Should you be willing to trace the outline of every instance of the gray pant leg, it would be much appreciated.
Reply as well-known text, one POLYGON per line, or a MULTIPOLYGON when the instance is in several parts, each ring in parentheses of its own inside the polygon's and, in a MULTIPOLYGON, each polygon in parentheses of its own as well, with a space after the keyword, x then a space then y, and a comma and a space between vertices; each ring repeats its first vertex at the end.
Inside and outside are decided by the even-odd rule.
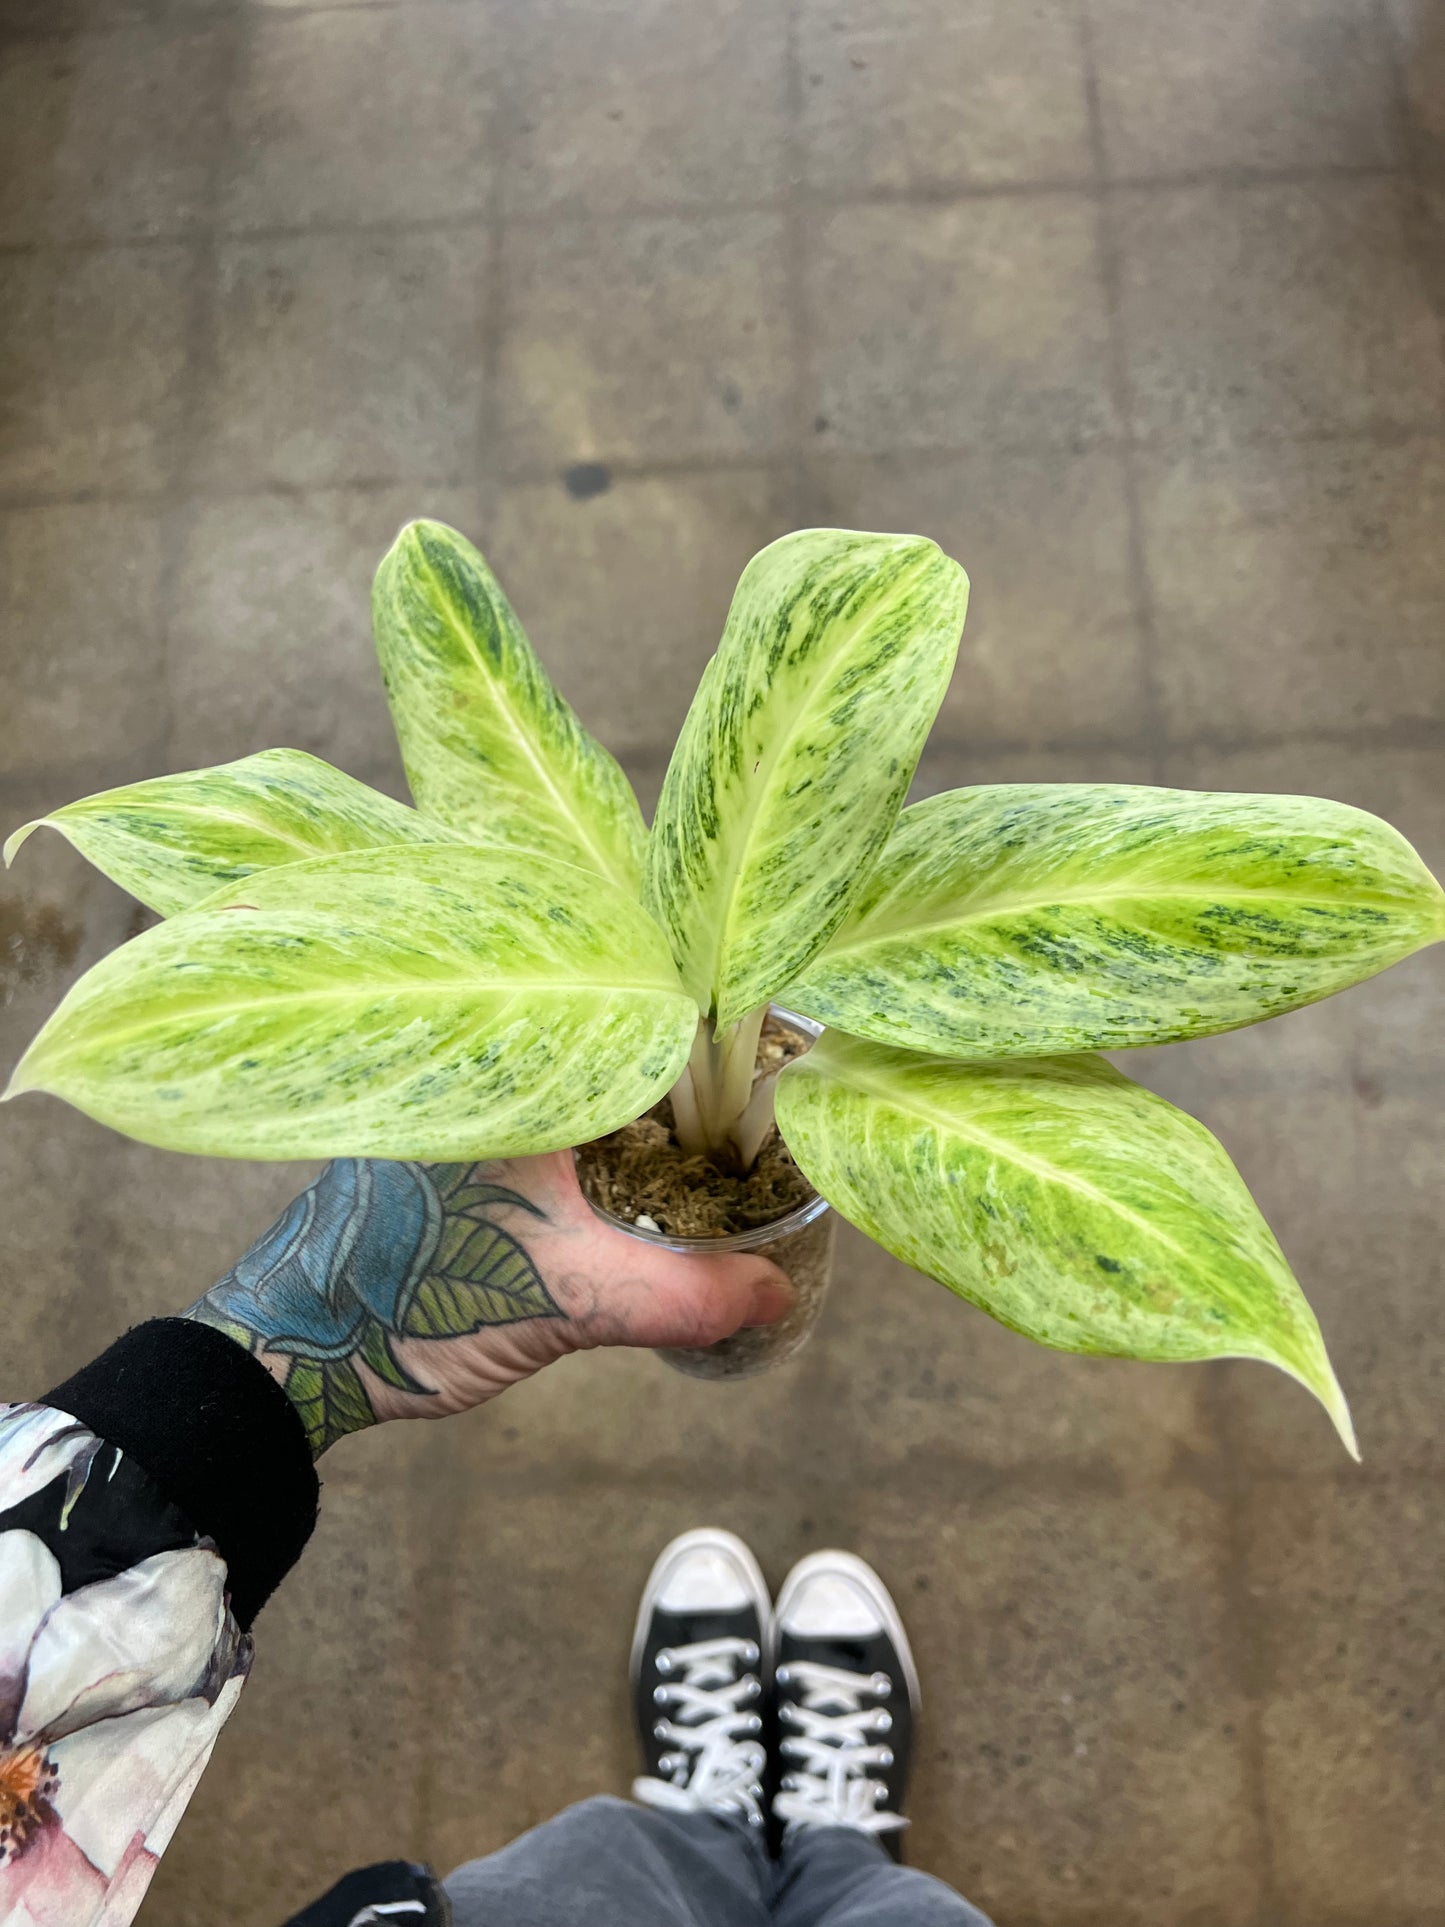
POLYGON ((778 1870, 773 1907, 773 1927, 992 1927, 988 1919, 953 1890, 927 1874, 897 1865, 873 1838, 851 1829, 832 1827, 805 1831, 786 1845, 778 1870))
POLYGON ((492 1855, 462 1865, 444 1884, 453 1909, 455 1927, 768 1927, 772 1869, 757 1830, 705 1815, 674 1815, 601 1796, 572 1807, 492 1855))

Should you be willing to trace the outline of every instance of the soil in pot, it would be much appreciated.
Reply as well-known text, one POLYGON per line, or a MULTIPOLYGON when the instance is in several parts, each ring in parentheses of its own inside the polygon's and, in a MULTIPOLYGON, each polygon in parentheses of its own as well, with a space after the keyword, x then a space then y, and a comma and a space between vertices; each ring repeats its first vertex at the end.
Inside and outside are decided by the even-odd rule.
MULTIPOLYGON (((717 1378, 747 1377, 797 1353, 815 1324, 832 1269, 833 1216, 826 1209, 793 1230, 779 1225, 817 1199, 774 1126, 747 1173, 725 1172, 706 1157, 686 1153, 675 1137, 670 1104, 665 1099, 646 1116, 576 1152, 580 1186, 595 1209, 656 1242, 728 1240, 728 1248, 760 1250, 791 1278, 795 1304, 777 1325, 744 1330, 712 1347, 660 1352, 668 1362, 696 1377, 717 1378)), ((756 1077, 771 1074, 807 1048, 811 1039, 770 1013, 760 1040, 756 1077)))

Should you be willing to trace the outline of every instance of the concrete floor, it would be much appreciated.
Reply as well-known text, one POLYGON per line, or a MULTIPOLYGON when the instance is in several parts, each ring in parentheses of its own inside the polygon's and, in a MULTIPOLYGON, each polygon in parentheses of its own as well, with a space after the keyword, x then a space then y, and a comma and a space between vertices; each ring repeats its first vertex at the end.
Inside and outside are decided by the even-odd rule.
MULTIPOLYGON (((488 549, 564 690, 651 797, 746 557, 788 526, 817 521, 926 530, 971 569, 975 608, 922 787, 1029 776, 1315 791, 1380 810, 1445 866, 1445 373, 1438 325, 1445 29, 1432 0, 435 0, 326 5, 180 0, 0 0, 0 359, 4 825, 122 779, 295 743, 392 789, 401 779, 366 633, 369 573, 403 517, 444 516, 488 549)), ((638 1355, 574 1361, 468 1420, 348 1440, 328 1461, 323 1525, 303 1567, 261 1621, 257 1675, 147 1903, 150 1927, 267 1927, 353 1861, 399 1851, 449 1864, 632 1774, 622 1669, 635 1591, 657 1545, 686 1524, 716 1519, 751 1535, 771 1576, 820 1541, 857 1546, 893 1581, 915 1635, 928 1696, 910 1851, 1013 1927, 1428 1927, 1445 1921, 1445 1828, 1431 1802, 1444 1748, 1445 1274, 1439 1233, 1445 985, 1440 954, 1265 1030, 1134 1059, 1129 1069, 1204 1117, 1237 1156, 1322 1317, 1367 1456, 1352 1468, 1309 1399, 1264 1367, 1152 1368, 1057 1358, 1029 1347, 848 1235, 824 1332, 802 1362, 743 1389, 699 1386, 638 1355)), ((33 1393, 133 1319, 183 1305, 262 1229, 299 1172, 186 1161, 123 1143, 47 1099, 0 1113, 8 1390, 33 1393)), ((138 927, 134 909, 54 841, 36 840, 4 886, 0 1055, 7 1064, 77 970, 138 927)))

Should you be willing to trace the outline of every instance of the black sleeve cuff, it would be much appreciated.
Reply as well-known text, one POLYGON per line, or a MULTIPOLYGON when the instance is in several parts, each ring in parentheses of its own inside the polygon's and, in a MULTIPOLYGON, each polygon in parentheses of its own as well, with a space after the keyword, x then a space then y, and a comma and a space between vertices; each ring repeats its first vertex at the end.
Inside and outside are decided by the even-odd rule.
POLYGON ((316 1524, 320 1487, 301 1420, 280 1385, 242 1346, 212 1326, 168 1317, 135 1327, 86 1367, 46 1394, 41 1403, 68 1414, 134 1459, 165 1497, 184 1513, 199 1533, 214 1540, 227 1563, 233 1612, 244 1630, 300 1556, 316 1524))

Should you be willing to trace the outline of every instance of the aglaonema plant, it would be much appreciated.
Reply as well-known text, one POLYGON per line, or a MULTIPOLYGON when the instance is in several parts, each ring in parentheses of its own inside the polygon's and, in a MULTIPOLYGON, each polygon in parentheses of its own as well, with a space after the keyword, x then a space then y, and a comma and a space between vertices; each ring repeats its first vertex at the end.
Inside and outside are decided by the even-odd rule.
POLYGON ((902 806, 959 647, 968 583, 960 566, 923 538, 812 529, 782 538, 748 565, 678 741, 650 831, 624 774, 555 691, 482 557, 451 529, 421 521, 404 529, 375 579, 374 620, 380 663, 416 808, 407 808, 304 753, 281 749, 92 796, 40 819, 166 920, 99 962, 67 995, 16 1069, 8 1095, 45 1089, 138 1139, 175 1150, 242 1157, 494 1158, 566 1148, 622 1126, 669 1096, 682 1145, 727 1166, 747 1166, 775 1120, 803 1173, 835 1208, 883 1246, 1021 1334, 1059 1349, 1160 1361, 1249 1356, 1282 1368, 1318 1395, 1353 1452, 1351 1422, 1313 1314, 1228 1155, 1202 1126, 1094 1054, 1219 1033, 1322 999, 1445 936, 1445 896, 1403 837, 1371 814, 1325 799, 1075 784, 968 787, 902 806), (753 1075, 760 1024, 775 1000, 826 1025, 818 1044, 773 1081, 753 1075))

